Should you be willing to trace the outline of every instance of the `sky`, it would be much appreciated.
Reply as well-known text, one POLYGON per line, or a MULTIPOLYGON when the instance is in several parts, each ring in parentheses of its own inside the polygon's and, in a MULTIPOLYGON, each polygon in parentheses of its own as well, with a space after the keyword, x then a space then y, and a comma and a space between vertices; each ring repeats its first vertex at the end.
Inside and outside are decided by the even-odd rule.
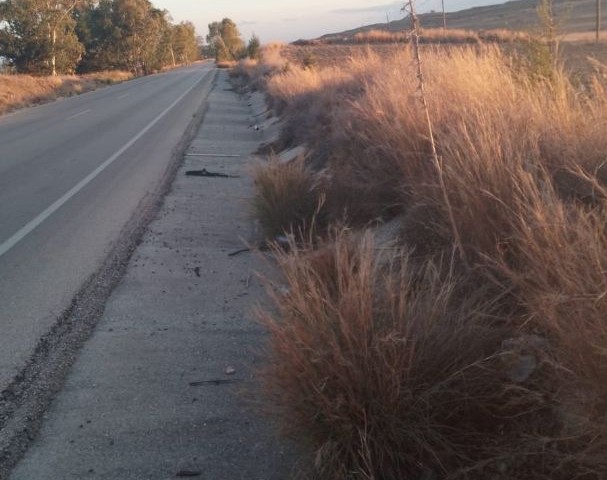
MULTIPOLYGON (((208 23, 227 17, 235 21, 244 38, 248 39, 254 33, 260 37, 262 43, 274 41, 290 42, 302 38, 307 39, 375 23, 385 23, 387 18, 395 20, 403 17, 400 9, 404 2, 395 2, 388 0, 232 0, 151 0, 155 6, 169 11, 175 22, 188 20, 193 22, 199 35, 206 36, 208 23)), ((446 11, 453 11, 476 6, 503 3, 505 0, 445 0, 446 11)), ((441 0, 416 0, 419 13, 441 9, 441 0)))

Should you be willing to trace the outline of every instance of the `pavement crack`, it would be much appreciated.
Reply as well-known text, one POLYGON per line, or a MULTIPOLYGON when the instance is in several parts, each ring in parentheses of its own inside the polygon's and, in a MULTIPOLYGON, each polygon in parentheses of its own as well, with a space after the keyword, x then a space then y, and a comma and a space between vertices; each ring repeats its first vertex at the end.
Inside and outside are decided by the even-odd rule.
POLYGON ((210 379, 212 380, 207 380, 190 382, 189 385, 194 387, 203 386, 213 386, 238 383, 244 381, 241 379, 210 379))

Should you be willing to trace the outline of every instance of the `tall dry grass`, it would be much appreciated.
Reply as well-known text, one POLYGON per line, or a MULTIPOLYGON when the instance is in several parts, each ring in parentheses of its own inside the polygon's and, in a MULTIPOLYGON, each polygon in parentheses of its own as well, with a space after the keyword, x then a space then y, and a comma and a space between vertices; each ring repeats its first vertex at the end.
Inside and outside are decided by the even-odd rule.
POLYGON ((448 267, 430 262, 419 268, 405 250, 377 253, 371 233, 352 235, 342 230, 312 251, 292 244, 290 253, 276 252, 287 289, 271 292, 277 311, 263 313, 261 318, 273 337, 268 351, 271 359, 264 372, 271 400, 280 407, 288 429, 315 448, 314 478, 341 479, 384 479, 421 478, 460 479, 542 479, 601 478, 605 473, 603 430, 568 416, 581 410, 578 404, 564 404, 560 387, 563 374, 547 341, 536 334, 525 334, 502 314, 503 306, 482 285, 465 297, 460 296, 460 283, 468 281, 448 267), (594 445, 587 444, 594 434, 594 445))
MULTIPOLYGON (((578 87, 558 68, 545 77, 493 46, 424 50, 425 87, 442 173, 440 180, 432 158, 414 65, 408 51, 387 59, 369 53, 338 68, 288 70, 266 79, 266 91, 286 123, 284 143, 305 142, 311 151, 301 182, 313 182, 322 174, 325 200, 318 212, 328 223, 347 224, 353 233, 334 235, 328 226, 322 243, 278 256, 288 294, 274 294, 277 310, 263 315, 271 334, 269 388, 287 420, 315 449, 319 478, 395 479, 400 478, 607 479, 607 230, 607 97, 600 77, 578 87), (393 249, 375 248, 370 238, 355 231, 391 221, 400 225, 392 239, 393 249), (454 255, 453 218, 468 261, 462 262, 454 255)), ((285 215, 285 202, 275 199, 285 215)))
POLYGON ((20 108, 49 102, 61 97, 71 96, 94 90, 103 86, 121 82, 132 78, 132 73, 120 71, 109 71, 79 76, 36 77, 27 75, 0 75, 0 115, 20 108))

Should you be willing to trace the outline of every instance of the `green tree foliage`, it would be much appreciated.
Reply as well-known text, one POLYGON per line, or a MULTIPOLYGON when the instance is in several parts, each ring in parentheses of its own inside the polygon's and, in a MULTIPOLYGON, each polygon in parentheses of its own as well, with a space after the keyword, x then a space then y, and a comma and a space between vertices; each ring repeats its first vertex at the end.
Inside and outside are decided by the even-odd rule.
POLYGON ((75 8, 83 2, 77 0, 5 0, 0 3, 0 56, 6 58, 9 64, 21 72, 39 74, 73 73, 84 52, 83 46, 77 37, 75 29, 76 23, 72 15, 75 8))
POLYGON ((260 58, 261 52, 261 43, 259 38, 254 33, 248 42, 247 49, 247 53, 249 58, 256 60, 260 58))
POLYGON ((190 22, 183 22, 172 27, 172 45, 175 58, 178 63, 183 63, 188 64, 198 59, 199 57, 199 49, 198 42, 194 25, 190 22))
POLYGON ((78 28, 78 32, 86 47, 86 54, 80 69, 84 71, 111 69, 126 69, 138 74, 151 72, 167 64, 168 53, 166 40, 170 27, 166 11, 155 9, 148 0, 100 0, 98 4, 91 6, 80 14, 81 21, 78 28))
POLYGON ((117 69, 129 70, 139 74, 156 71, 167 65, 195 61, 199 56, 198 42, 193 24, 188 22, 172 25, 167 11, 156 9, 149 0, 0 0, 0 55, 19 72, 39 74, 82 72, 117 69))
POLYGON ((247 54, 245 44, 235 23, 230 18, 225 18, 220 22, 214 22, 208 25, 209 31, 207 38, 207 42, 217 61, 229 61, 241 58, 247 54))

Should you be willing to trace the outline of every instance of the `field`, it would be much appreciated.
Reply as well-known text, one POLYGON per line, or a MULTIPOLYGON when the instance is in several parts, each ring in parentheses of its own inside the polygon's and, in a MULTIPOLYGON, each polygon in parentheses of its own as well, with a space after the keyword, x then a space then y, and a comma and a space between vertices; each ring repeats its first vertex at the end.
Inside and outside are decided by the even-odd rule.
MULTIPOLYGON (((321 45, 305 46, 285 45, 282 49, 282 56, 293 65, 300 66, 311 62, 320 67, 346 63, 352 58, 370 52, 383 57, 392 55, 406 48, 403 44, 337 45, 321 45)), ((607 64, 607 41, 602 42, 598 45, 592 42, 580 41, 564 41, 560 43, 561 59, 568 73, 575 76, 586 76, 597 72, 597 61, 602 64, 607 64)), ((514 45, 508 44, 506 49, 515 49, 514 45)), ((598 74, 602 73, 599 67, 598 74)), ((429 45, 425 48, 432 49, 429 45)))
MULTIPOLYGON (((425 46, 422 50, 422 78, 411 47, 267 46, 261 63, 244 62, 233 73, 266 94, 272 112, 284 122, 282 136, 267 151, 304 145, 307 153, 288 163, 271 155, 255 172, 257 191, 254 208, 270 242, 279 239, 274 250, 283 279, 268 286, 275 307, 259 313, 270 334, 266 371, 268 397, 281 414, 285 424, 312 452, 310 479, 395 479, 598 480, 607 478, 607 226, 607 66, 598 59, 564 69, 541 44, 513 50, 494 45, 425 46)), ((565 49, 565 55, 580 60, 579 51, 565 49)), ((597 53, 588 46, 580 46, 585 56, 597 53)))

